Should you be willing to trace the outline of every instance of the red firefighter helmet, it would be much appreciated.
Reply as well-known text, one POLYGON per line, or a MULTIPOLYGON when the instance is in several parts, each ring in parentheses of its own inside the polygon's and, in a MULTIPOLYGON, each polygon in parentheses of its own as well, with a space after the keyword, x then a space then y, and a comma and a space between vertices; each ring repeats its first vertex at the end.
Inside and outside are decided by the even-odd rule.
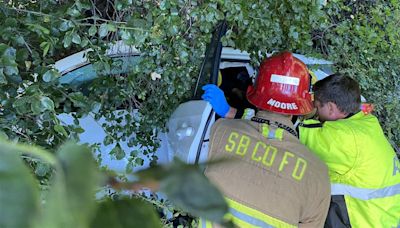
POLYGON ((254 84, 254 86, 249 86, 247 90, 247 98, 251 104, 262 110, 266 110, 282 114, 297 115, 304 115, 309 113, 313 110, 312 99, 310 92, 310 78, 308 70, 306 66, 303 62, 296 58, 289 52, 283 52, 265 59, 261 64, 258 75, 254 84))

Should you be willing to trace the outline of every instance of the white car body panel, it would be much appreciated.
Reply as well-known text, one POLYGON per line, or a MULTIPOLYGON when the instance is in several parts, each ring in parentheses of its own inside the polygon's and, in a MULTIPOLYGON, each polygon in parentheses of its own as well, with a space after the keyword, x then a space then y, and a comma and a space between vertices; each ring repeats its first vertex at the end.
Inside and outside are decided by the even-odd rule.
MULTIPOLYGON (((169 131, 167 135, 168 143, 168 155, 170 162, 175 157, 177 157, 184 162, 189 163, 203 162, 207 159, 208 141, 203 145, 203 132, 207 130, 206 125, 207 120, 212 113, 212 107, 208 102, 201 100, 195 100, 187 102, 180 105, 172 115, 167 124, 169 131), (201 157, 197 158, 197 152, 199 148, 200 144, 202 148, 200 155, 201 157)), ((215 115, 211 115, 211 119, 210 126, 215 122, 215 115)), ((209 140, 209 132, 204 135, 205 140, 209 140)))

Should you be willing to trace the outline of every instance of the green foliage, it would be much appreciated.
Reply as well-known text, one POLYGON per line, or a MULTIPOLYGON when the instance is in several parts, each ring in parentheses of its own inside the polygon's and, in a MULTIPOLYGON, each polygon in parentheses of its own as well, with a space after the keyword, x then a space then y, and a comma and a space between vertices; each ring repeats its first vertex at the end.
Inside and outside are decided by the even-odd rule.
POLYGON ((329 3, 324 9, 327 14, 327 21, 320 26, 320 30, 315 37, 318 50, 322 52, 327 57, 337 63, 337 70, 341 72, 346 73, 358 80, 362 89, 362 93, 366 98, 368 102, 375 104, 376 108, 376 112, 386 134, 395 144, 400 145, 400 98, 400 69, 399 65, 400 61, 398 57, 400 53, 400 34, 397 26, 400 21, 400 5, 398 1, 388 1, 380 0, 378 1, 328 1, 329 3))
MULTIPOLYGON (((73 112, 74 118, 79 118, 93 112, 96 119, 105 117, 107 121, 103 127, 108 135, 105 141, 110 144, 129 139, 129 146, 141 146, 149 158, 155 159, 153 152, 159 145, 156 136, 159 131, 164 130, 166 120, 177 106, 191 95, 210 34, 220 20, 227 19, 229 27, 224 43, 251 52, 257 63, 259 49, 263 52, 285 49, 298 50, 311 48, 310 34, 321 13, 314 1, 309 2, 297 1, 296 5, 289 1, 277 2, 272 0, 261 3, 250 1, 190 1, 184 0, 162 1, 113 1, 109 0, 87 1, 60 1, 46 0, 37 2, 25 1, 7 1, 0 5, 0 18, 3 22, 0 28, 3 32, 0 38, 0 87, 4 92, 0 95, 2 112, 0 118, 0 124, 4 132, 12 139, 37 144, 50 149, 55 148, 68 138, 76 139, 81 130, 77 124, 67 125, 58 121, 57 114, 73 112), (99 77, 91 83, 85 96, 79 88, 59 84, 60 73, 52 68, 55 61, 71 53, 88 48, 87 57, 93 65, 99 77), (120 66, 120 62, 107 57, 106 50, 109 44, 120 39, 126 44, 134 46, 141 52, 138 60, 128 74, 113 74, 114 70, 120 66), (121 108, 128 111, 120 115, 115 112, 121 108), (130 115, 138 109, 137 118, 130 115)), ((116 147, 113 151, 118 158, 123 155, 116 147)), ((130 167, 135 166, 139 159, 132 158, 130 167)))
POLYGON ((323 13, 320 9, 318 1, 303 1, 299 0, 293 1, 288 1, 264 1, 260 2, 254 1, 223 1, 223 10, 230 27, 224 40, 225 45, 233 46, 239 49, 248 51, 252 56, 254 60, 258 63, 260 59, 259 54, 264 54, 276 51, 288 50, 294 52, 298 52, 306 54, 310 54, 313 52, 311 35, 313 31, 319 24, 323 17, 323 13))
MULTIPOLYGON (((69 143, 62 146, 55 155, 38 147, 13 144, 0 140, 0 208, 2 212, 0 216, 0 227, 42 227, 122 227, 161 227, 161 222, 158 214, 154 206, 141 198, 121 197, 115 199, 107 198, 95 200, 94 193, 109 179, 116 179, 112 175, 99 172, 89 148, 85 146, 79 146, 69 143), (21 158, 22 154, 37 158, 51 166, 54 170, 48 190, 44 191, 40 200, 38 186, 32 174, 21 158)), ((197 166, 175 162, 166 167, 158 166, 142 171, 138 175, 138 182, 129 183, 109 182, 123 190, 131 189, 140 184, 138 190, 142 189, 145 183, 156 183, 152 186, 161 186, 160 190, 164 192, 172 203, 193 215, 201 216, 214 222, 223 222, 222 217, 227 211, 227 205, 221 193, 210 183, 197 166)))

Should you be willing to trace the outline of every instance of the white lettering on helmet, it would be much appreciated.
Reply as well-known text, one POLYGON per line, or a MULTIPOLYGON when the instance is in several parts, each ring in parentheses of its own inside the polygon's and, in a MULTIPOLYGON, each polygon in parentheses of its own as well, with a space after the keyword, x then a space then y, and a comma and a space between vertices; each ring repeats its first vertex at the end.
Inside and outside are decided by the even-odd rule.
POLYGON ((267 103, 268 104, 272 106, 273 106, 276 101, 275 100, 271 98, 267 103))
POLYGON ((297 110, 298 108, 296 104, 294 103, 288 103, 277 101, 271 98, 272 99, 269 99, 267 103, 268 105, 273 106, 277 108, 289 110, 297 110))

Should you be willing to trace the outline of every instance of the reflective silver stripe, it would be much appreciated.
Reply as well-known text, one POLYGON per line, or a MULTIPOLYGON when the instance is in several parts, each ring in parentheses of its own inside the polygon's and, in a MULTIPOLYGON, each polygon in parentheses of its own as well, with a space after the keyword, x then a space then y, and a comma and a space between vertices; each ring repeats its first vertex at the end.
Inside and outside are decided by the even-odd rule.
POLYGON ((366 200, 375 199, 393 196, 399 194, 400 194, 400 184, 378 189, 372 189, 360 188, 348 185, 340 184, 331 184, 331 195, 345 195, 350 196, 357 199, 366 200))
POLYGON ((251 118, 255 116, 255 110, 250 108, 246 108, 244 111, 244 113, 242 117, 242 119, 250 120, 251 118))
POLYGON ((201 225, 202 228, 206 228, 206 224, 207 220, 201 218, 202 227, 201 225))
POLYGON ((252 225, 255 226, 266 228, 273 228, 275 227, 259 219, 252 217, 237 210, 233 208, 230 208, 230 213, 235 217, 252 225))
POLYGON ((271 139, 275 139, 276 138, 275 135, 276 130, 274 129, 269 129, 268 137, 266 138, 271 139))

